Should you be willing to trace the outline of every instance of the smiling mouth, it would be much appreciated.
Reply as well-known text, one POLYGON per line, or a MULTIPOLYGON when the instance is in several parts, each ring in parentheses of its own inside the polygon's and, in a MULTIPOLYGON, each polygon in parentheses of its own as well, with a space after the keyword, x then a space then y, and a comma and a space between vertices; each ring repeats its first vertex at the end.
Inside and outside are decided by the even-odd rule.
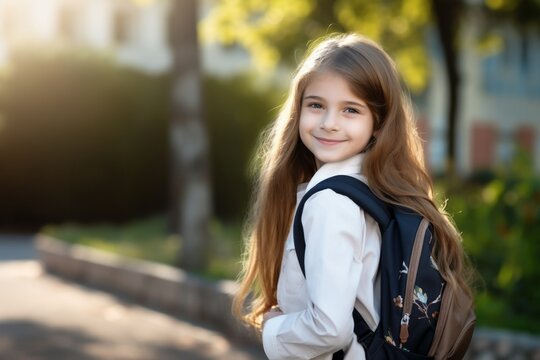
POLYGON ((323 138, 315 137, 315 139, 322 144, 327 145, 335 145, 343 142, 346 140, 337 140, 327 139, 323 138))

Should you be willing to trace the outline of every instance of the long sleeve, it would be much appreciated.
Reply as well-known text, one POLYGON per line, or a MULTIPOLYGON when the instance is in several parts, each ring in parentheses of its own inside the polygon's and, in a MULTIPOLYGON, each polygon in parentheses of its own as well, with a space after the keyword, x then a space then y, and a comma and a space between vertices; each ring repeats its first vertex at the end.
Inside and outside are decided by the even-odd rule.
POLYGON ((366 234, 366 222, 364 212, 351 200, 330 190, 323 190, 310 198, 306 203, 302 219, 306 242, 305 265, 306 274, 307 308, 301 311, 286 314, 269 320, 263 329, 263 344, 268 359, 313 359, 325 354, 330 354, 342 348, 347 348, 353 339, 353 327, 352 312, 355 302, 363 267, 362 257, 366 234))

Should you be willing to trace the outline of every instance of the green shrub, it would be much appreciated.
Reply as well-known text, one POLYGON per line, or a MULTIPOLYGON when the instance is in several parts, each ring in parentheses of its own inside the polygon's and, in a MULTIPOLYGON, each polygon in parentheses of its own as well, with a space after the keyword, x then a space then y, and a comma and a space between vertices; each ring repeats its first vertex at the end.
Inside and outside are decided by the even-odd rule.
POLYGON ((540 264, 538 260, 540 253, 540 178, 534 174, 529 160, 519 156, 509 169, 497 172, 495 178, 482 187, 477 185, 467 186, 449 196, 449 211, 454 214, 454 218, 458 227, 463 234, 464 245, 482 280, 477 299, 479 322, 488 325, 502 327, 510 327, 540 333, 540 289, 538 285, 540 278, 540 264))
POLYGON ((2 203, 0 210, 1 225, 27 225, 71 219, 75 220, 126 219, 163 210, 167 203, 166 197, 168 190, 167 77, 155 77, 121 66, 103 55, 83 50, 34 50, 30 53, 26 51, 17 53, 9 67, 4 70, 0 79, 0 196, 2 203))
MULTIPOLYGON (((162 211, 168 206, 169 187, 168 180, 169 155, 168 136, 169 76, 151 76, 119 64, 104 54, 88 49, 35 50, 16 53, 11 66, 2 70, 0 78, 0 195, 3 205, 0 209, 0 225, 38 224, 69 220, 78 221, 125 220, 162 211)), ((275 114, 273 110, 279 101, 276 91, 268 87, 256 86, 253 77, 245 75, 229 78, 204 77, 204 114, 209 129, 214 200, 214 207, 219 218, 238 218, 244 215, 250 192, 247 167, 260 131, 275 114)))
POLYGON ((279 103, 279 91, 268 87, 256 87, 254 78, 247 75, 228 78, 222 78, 206 77, 204 87, 205 116, 209 132, 211 147, 212 188, 214 192, 214 205, 217 216, 223 219, 237 219, 244 217, 251 192, 251 185, 248 172, 249 163, 261 131, 276 114, 275 108, 279 103))

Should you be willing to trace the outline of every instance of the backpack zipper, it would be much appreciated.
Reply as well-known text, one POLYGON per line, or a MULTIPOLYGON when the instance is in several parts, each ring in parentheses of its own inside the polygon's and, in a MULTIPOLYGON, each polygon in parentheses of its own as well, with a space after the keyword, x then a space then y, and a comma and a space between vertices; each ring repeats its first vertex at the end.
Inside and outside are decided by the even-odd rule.
POLYGON ((413 294, 415 282, 424 241, 425 233, 429 225, 427 219, 423 218, 420 224, 416 234, 411 255, 408 271, 405 296, 404 301, 403 316, 400 323, 400 341, 402 345, 407 342, 409 335, 408 326, 409 328, 410 315, 412 310, 414 294, 413 294))
POLYGON ((410 317, 410 313, 405 313, 402 318, 401 320, 400 331, 400 341, 402 344, 407 342, 408 336, 409 336, 408 329, 410 317))

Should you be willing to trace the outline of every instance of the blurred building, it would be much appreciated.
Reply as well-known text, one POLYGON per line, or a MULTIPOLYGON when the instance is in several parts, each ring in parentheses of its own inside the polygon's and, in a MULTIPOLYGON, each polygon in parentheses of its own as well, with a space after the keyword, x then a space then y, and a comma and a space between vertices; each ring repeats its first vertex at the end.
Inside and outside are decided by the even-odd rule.
MULTIPOLYGON (((518 148, 523 148, 532 154, 535 169, 540 172, 540 42, 540 34, 531 30, 525 32, 525 36, 510 25, 497 29, 503 44, 496 51, 488 52, 479 48, 478 43, 480 38, 478 21, 466 21, 462 33, 462 48, 460 61, 462 72, 457 154, 458 171, 465 174, 478 170, 508 163, 518 148)), ((14 45, 23 43, 27 40, 90 46, 110 52, 123 63, 151 73, 166 72, 172 64, 172 55, 167 42, 167 22, 170 0, 0 0, 0 62, 9 60, 10 51, 14 45)), ((443 170, 446 147, 446 82, 443 56, 434 34, 427 37, 433 63, 429 87, 419 106, 421 114, 420 129, 428 141, 426 151, 429 164, 434 173, 443 170)), ((252 65, 246 51, 236 48, 224 48, 214 44, 203 44, 202 59, 204 71, 220 74, 229 74, 243 71, 252 65)), ((209 10, 211 2, 201 1, 201 17, 209 10)))
MULTIPOLYGON (((510 24, 498 28, 499 45, 488 49, 480 47, 479 22, 467 21, 461 31, 461 89, 458 137, 457 144, 458 170, 465 174, 478 170, 507 165, 521 148, 531 155, 536 172, 540 171, 540 32, 531 29, 521 32, 510 24)), ((421 126, 431 140, 427 150, 430 167, 436 172, 443 169, 446 146, 446 80, 442 51, 435 36, 428 36, 433 61, 431 78, 424 109, 424 113, 427 118, 421 126)))
POLYGON ((122 62, 149 72, 157 73, 165 71, 172 65, 172 55, 167 45, 166 28, 168 1, 118 0, 0 0, 0 61, 8 61, 12 46, 35 46, 36 42, 89 46, 112 53, 122 62))
MULTIPOLYGON (((113 53, 121 62, 151 73, 160 73, 168 71, 172 65, 172 55, 167 42, 167 19, 171 0, 0 0, 0 63, 8 61, 10 50, 15 46, 27 43, 33 45, 36 41, 45 43, 54 42, 76 46, 89 46, 113 53)), ((215 44, 207 44, 202 49, 203 66, 206 70, 219 74, 228 74, 242 71, 251 64, 246 52, 239 48, 227 49, 215 44)), ((201 17, 211 9, 211 1, 200 1, 201 17)))

